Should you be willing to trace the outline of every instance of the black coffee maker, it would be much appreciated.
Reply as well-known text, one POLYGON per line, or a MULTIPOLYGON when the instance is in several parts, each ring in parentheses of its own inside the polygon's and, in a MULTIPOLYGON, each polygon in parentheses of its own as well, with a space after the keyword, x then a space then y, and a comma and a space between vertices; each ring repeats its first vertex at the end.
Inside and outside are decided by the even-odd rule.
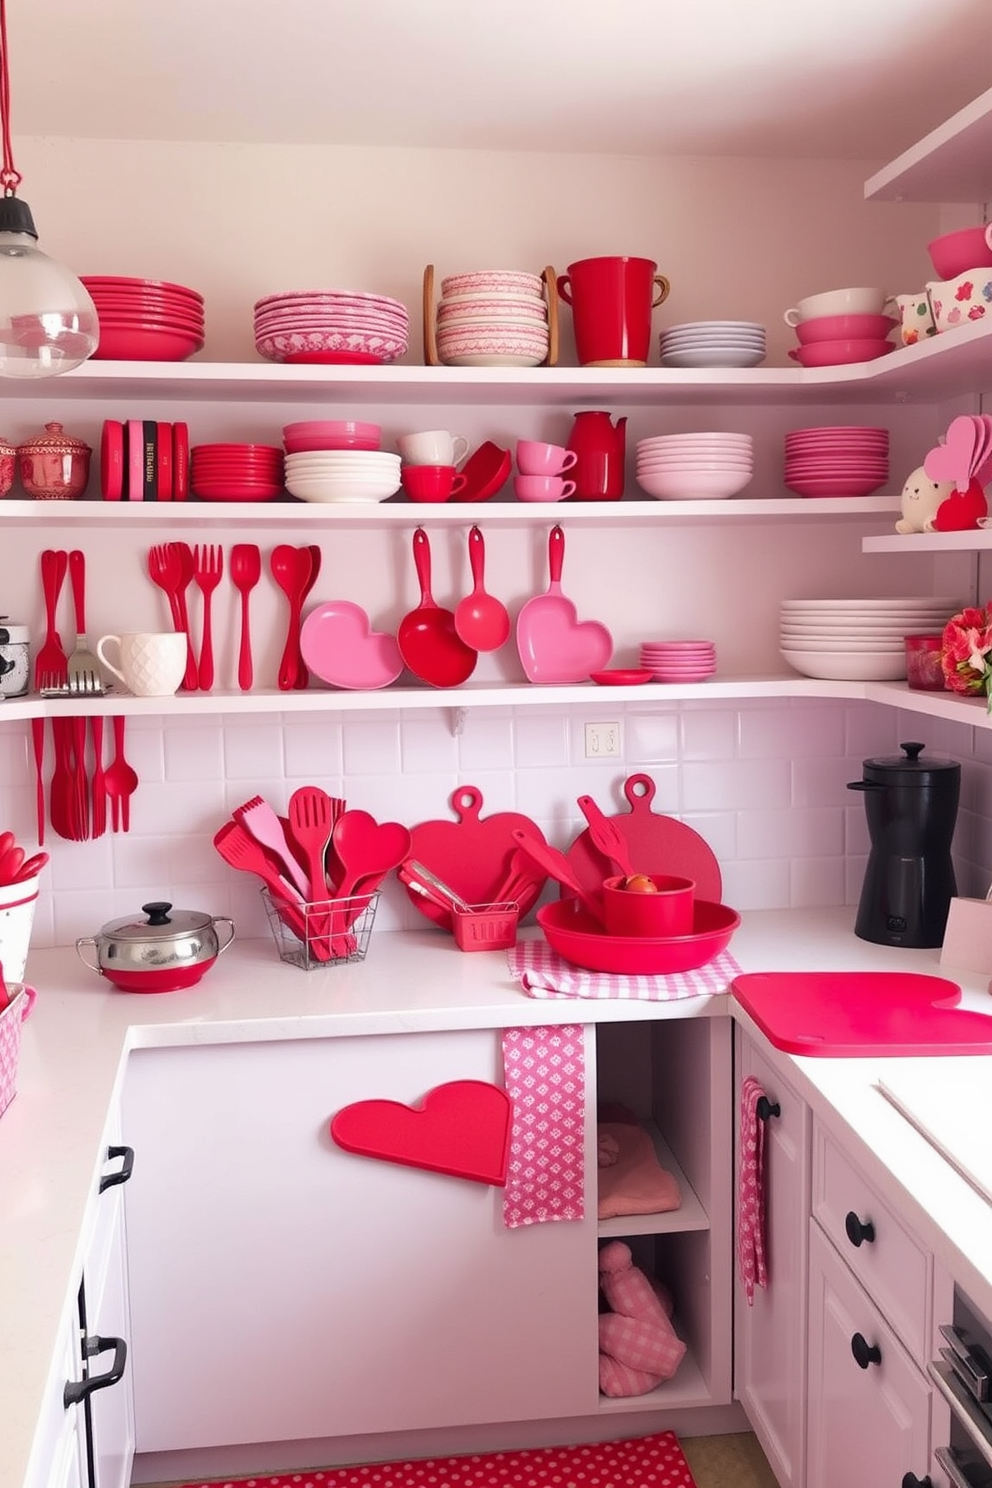
POLYGON ((921 759, 924 744, 909 742, 900 745, 903 755, 869 759, 863 761, 864 778, 847 786, 863 793, 871 846, 854 931, 862 939, 885 945, 919 948, 941 946, 950 902, 957 890, 950 852, 960 792, 960 763, 947 759, 921 759))

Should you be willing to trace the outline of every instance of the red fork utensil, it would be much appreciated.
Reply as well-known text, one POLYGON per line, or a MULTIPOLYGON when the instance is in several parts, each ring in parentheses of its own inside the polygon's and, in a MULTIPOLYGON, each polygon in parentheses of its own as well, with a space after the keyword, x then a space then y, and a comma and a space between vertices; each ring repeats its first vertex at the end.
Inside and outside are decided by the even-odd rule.
POLYGON ((182 628, 177 600, 178 591, 181 580, 181 561, 178 553, 168 544, 158 544, 151 547, 148 554, 148 567, 149 575, 154 583, 163 590, 167 597, 174 629, 178 631, 182 628))
POLYGON ((194 560, 192 550, 187 542, 179 541, 167 545, 173 554, 177 569, 177 580, 175 594, 177 629, 184 631, 187 638, 187 665, 182 685, 182 690, 198 690, 198 670, 190 627, 186 592, 194 577, 194 560))
POLYGON ((42 685, 42 678, 51 678, 54 685, 63 686, 68 682, 68 660, 57 629, 57 606, 68 565, 68 552, 61 550, 44 550, 40 557, 41 574, 46 613, 46 637, 35 658, 35 687, 37 691, 42 685))
POLYGON ((197 544, 193 551, 194 577, 203 597, 202 637, 198 669, 198 683, 200 690, 210 691, 213 685, 214 675, 211 610, 211 598, 223 575, 223 548, 218 544, 197 544))
POLYGON ((113 831, 128 831, 130 816, 129 809, 131 796, 137 788, 139 782, 137 774, 124 757, 125 719, 123 715, 114 715, 113 722, 115 749, 114 758, 105 773, 105 787, 111 803, 113 831))
MULTIPOLYGON (((319 575, 322 563, 322 552, 319 544, 311 544, 307 546, 311 557, 311 571, 300 600, 300 607, 302 615, 302 607, 313 588, 319 575)), ((309 673, 301 653, 298 658, 297 675, 295 687, 300 690, 305 689, 309 682, 309 673)))
POLYGON ((45 733, 45 718, 32 718, 31 723, 36 785, 37 838, 39 845, 43 845, 46 821, 46 813, 44 769, 45 733))
POLYGON ((91 836, 96 838, 105 834, 107 821, 107 800, 106 775, 103 760, 104 722, 102 717, 94 716, 90 720, 94 765, 91 785, 92 807, 91 836))
POLYGON ((308 547, 297 547, 287 544, 278 544, 270 555, 271 571, 276 582, 286 595, 289 602, 289 615, 285 645, 278 672, 277 682, 280 690, 293 690, 298 686, 301 673, 307 673, 300 651, 300 625, 303 600, 311 581, 313 570, 313 555, 308 547))
POLYGON ((261 554, 257 544, 239 543, 232 546, 230 557, 230 572, 232 581, 240 594, 241 606, 241 618, 238 675, 239 688, 243 691, 251 690, 253 679, 250 627, 250 592, 259 582, 261 571, 261 554))

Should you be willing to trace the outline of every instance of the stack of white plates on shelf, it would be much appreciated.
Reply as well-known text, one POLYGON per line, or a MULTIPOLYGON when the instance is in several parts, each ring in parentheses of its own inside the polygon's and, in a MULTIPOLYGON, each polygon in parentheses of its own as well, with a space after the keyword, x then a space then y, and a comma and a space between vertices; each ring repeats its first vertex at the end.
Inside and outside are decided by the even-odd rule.
POLYGON ((793 430, 785 435, 785 485, 802 497, 851 497, 868 495, 886 485, 889 475, 889 436, 886 427, 826 426, 793 430))
POLYGON ((309 292, 292 292, 264 297, 254 305, 255 344, 259 354, 270 361, 290 363, 375 364, 394 360, 406 353, 409 335, 409 316, 406 306, 394 299, 371 293, 328 290, 309 292))
POLYGON ((702 432, 657 436, 637 441, 637 483, 649 494, 659 499, 705 499, 728 498, 737 494, 750 482, 753 472, 753 441, 751 435, 717 432, 702 432))
POLYGON ((780 649, 784 660, 799 673, 816 678, 846 680, 893 680, 906 677, 905 636, 915 634, 939 634, 947 620, 960 608, 962 602, 950 597, 908 597, 837 599, 794 599, 781 602, 780 649))
POLYGON ((759 365, 766 356, 765 327, 760 323, 718 320, 685 323, 671 327, 660 333, 660 364, 672 368, 707 368, 712 367, 741 368, 759 365))
POLYGON ((381 501, 396 493, 401 487, 400 455, 385 452, 354 449, 326 449, 285 454, 285 488, 298 499, 318 503, 381 501))
POLYGON ((640 667, 651 672, 654 680, 666 682, 699 682, 712 677, 716 671, 716 651, 714 643, 708 640, 674 640, 670 641, 646 641, 641 644, 639 660, 640 667))

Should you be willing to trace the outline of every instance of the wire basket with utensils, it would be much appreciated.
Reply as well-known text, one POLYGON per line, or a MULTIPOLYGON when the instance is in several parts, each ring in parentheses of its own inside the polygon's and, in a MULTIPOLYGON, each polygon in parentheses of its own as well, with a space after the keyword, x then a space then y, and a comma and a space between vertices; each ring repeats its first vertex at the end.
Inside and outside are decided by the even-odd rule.
POLYGON ((308 970, 362 961, 366 956, 375 918, 379 895, 378 891, 339 899, 295 905, 277 898, 263 887, 260 892, 280 959, 301 969, 308 970))

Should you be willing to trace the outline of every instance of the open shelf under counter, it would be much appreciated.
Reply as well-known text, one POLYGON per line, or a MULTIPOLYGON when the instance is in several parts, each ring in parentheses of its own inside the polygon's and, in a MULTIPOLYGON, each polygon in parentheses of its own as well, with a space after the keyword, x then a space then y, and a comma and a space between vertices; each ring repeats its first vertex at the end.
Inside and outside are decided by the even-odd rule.
POLYGON ((943 203, 986 203, 992 200, 992 92, 991 88, 949 118, 869 178, 864 187, 865 199, 943 203))
MULTIPOLYGON (((713 1404, 713 1399, 691 1350, 687 1350, 674 1376, 644 1395, 613 1398, 600 1396, 599 1413, 655 1412, 713 1404)), ((682 1337, 677 1312, 672 1321, 676 1332, 682 1337)))
POLYGON ((685 1174, 657 1126, 649 1122, 646 1128, 651 1136, 657 1160, 662 1169, 671 1174, 677 1182, 682 1201, 678 1209, 657 1213, 618 1216, 598 1221, 598 1234, 599 1239, 622 1239, 628 1236, 707 1230, 710 1226, 708 1215, 685 1174))
POLYGON ((0 499, 0 524, 23 526, 89 527, 139 530, 150 527, 185 528, 384 528, 424 526, 461 526, 541 527, 552 525, 606 527, 661 524, 738 523, 756 521, 851 520, 899 511, 898 496, 882 495, 866 497, 809 499, 786 497, 677 500, 634 499, 549 503, 491 500, 480 503, 416 503, 407 501, 319 503, 261 502, 106 502, 98 500, 63 502, 0 499))

